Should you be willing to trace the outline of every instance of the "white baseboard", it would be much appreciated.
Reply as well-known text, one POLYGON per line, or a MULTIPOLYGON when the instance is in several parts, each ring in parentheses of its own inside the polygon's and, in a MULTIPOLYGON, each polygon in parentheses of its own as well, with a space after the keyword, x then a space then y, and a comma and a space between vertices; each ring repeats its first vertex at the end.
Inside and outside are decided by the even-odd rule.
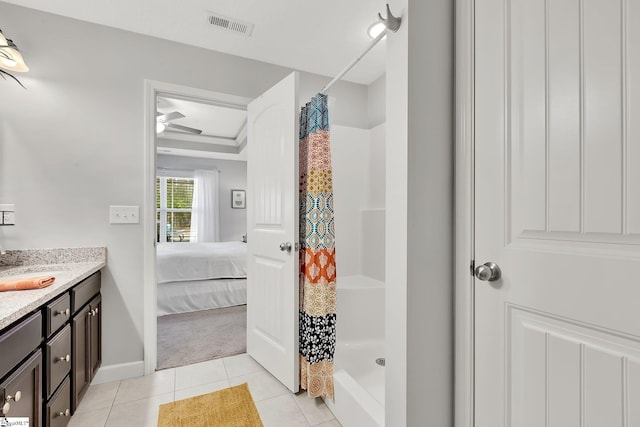
POLYGON ((144 361, 136 361, 127 363, 104 366, 99 368, 91 384, 99 384, 131 378, 139 377, 144 375, 144 361))

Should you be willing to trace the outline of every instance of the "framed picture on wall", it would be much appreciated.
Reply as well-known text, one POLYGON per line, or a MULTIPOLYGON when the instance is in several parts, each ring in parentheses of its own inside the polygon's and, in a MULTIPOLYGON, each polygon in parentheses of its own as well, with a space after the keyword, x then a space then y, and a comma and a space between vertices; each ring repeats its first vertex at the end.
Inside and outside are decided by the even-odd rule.
POLYGON ((246 207, 245 194, 245 190, 231 190, 231 200, 232 208, 237 209, 245 209, 246 207))

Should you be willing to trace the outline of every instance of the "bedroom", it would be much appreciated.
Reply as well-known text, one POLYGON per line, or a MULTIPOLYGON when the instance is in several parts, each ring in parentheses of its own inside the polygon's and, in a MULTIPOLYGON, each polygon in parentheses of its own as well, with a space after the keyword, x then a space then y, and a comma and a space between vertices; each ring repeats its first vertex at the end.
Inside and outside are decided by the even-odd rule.
POLYGON ((169 96, 157 96, 158 125, 156 139, 157 151, 156 162, 157 234, 158 358, 157 369, 165 369, 241 353, 246 350, 246 243, 246 211, 244 203, 232 200, 232 194, 244 196, 247 169, 245 152, 231 153, 219 152, 237 150, 236 145, 243 147, 246 142, 246 111, 208 104, 194 99, 181 99, 169 96))

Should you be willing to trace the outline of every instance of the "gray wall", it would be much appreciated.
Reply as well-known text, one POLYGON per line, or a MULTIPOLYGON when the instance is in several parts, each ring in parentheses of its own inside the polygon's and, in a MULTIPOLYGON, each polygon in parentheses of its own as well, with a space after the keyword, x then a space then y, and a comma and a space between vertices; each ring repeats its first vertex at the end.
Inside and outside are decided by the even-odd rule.
POLYGON ((454 123, 453 90, 454 62, 454 8, 451 0, 409 0, 408 129, 408 194, 418 196, 409 198, 408 211, 409 247, 407 308, 408 364, 409 380, 408 385, 407 426, 433 425, 438 426, 453 426, 453 326, 454 322, 453 299, 453 248, 454 196, 453 183, 454 123))
MULTIPOLYGON (((197 169, 214 170, 219 170, 219 209, 220 241, 240 241, 246 232, 247 218, 245 209, 231 209, 231 189, 237 189, 246 190, 247 176, 247 161, 224 160, 164 155, 159 154, 156 158, 156 166, 159 168, 176 169, 184 171, 193 171, 197 169)), ((171 175, 168 170, 165 174, 171 175)))
MULTIPOLYGON (((144 78, 253 98, 257 96, 291 72, 285 68, 44 13, 0 2, 0 23, 4 32, 17 42, 31 71, 22 77, 27 91, 10 81, 0 80, 0 203, 16 203, 16 227, 0 227, 0 241, 10 249, 93 246, 107 246, 107 266, 103 273, 104 343, 103 366, 142 361, 143 354, 143 225, 110 225, 108 219, 108 205, 143 205, 145 191, 143 175, 144 159, 144 78)), ((367 87, 340 81, 331 92, 341 102, 334 115, 334 123, 368 129, 367 87)), ((329 77, 301 73, 301 97, 309 97, 329 81, 329 77)))
POLYGON ((454 3, 449 0, 393 0, 389 2, 394 13, 403 15, 403 24, 398 33, 388 36, 387 53, 387 180, 386 329, 386 426, 453 426, 453 312, 453 222, 454 218, 453 161, 454 144, 453 129, 453 77, 454 3))

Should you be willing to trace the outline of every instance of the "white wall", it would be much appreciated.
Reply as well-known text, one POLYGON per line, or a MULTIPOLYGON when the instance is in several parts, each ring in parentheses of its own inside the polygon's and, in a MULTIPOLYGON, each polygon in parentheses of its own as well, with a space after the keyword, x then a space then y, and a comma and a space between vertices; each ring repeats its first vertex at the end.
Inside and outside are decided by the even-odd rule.
MULTIPOLYGON (((367 187, 368 193, 368 201, 367 208, 374 209, 384 209, 386 204, 386 149, 386 130, 387 128, 385 124, 380 124, 370 130, 370 147, 368 160, 369 168, 369 182, 367 187)), ((393 144, 390 148, 393 149, 393 144)))
POLYGON ((370 145, 370 139, 368 130, 331 125, 331 141, 335 223, 336 243, 336 266, 338 277, 350 275, 361 274, 362 268, 360 258, 362 232, 361 228, 360 211, 367 201, 367 180, 369 172, 367 159, 370 145))
MULTIPOLYGON (((8 80, 0 80, 0 203, 16 203, 16 227, 0 227, 0 240, 8 249, 96 246, 107 246, 107 266, 103 273, 103 366, 140 362, 143 358, 143 225, 109 225, 108 205, 142 205, 146 189, 143 184, 144 152, 144 78, 254 98, 290 73, 289 69, 36 11, 0 2, 1 28, 17 42, 31 71, 22 77, 27 90, 8 80)), ((340 81, 331 91, 341 101, 333 117, 333 123, 367 129, 367 87, 340 81)), ((329 81, 329 77, 301 73, 302 96, 309 96, 329 81)))
POLYGON ((219 170, 219 209, 220 241, 240 241, 246 232, 247 219, 246 214, 246 209, 231 209, 231 189, 237 189, 246 190, 247 174, 247 165, 246 161, 225 160, 176 156, 158 154, 156 158, 156 164, 157 168, 177 169, 187 171, 193 171, 197 169, 219 170))
POLYGON ((403 23, 399 32, 387 37, 387 162, 388 178, 387 182, 386 327, 386 426, 453 426, 453 210, 453 8, 454 2, 447 0, 391 0, 391 11, 403 14, 403 23))
POLYGON ((384 125, 368 130, 331 125, 331 144, 332 156, 336 242, 336 265, 338 276, 355 275, 365 275, 384 281, 384 210, 385 191, 384 144, 384 125))

